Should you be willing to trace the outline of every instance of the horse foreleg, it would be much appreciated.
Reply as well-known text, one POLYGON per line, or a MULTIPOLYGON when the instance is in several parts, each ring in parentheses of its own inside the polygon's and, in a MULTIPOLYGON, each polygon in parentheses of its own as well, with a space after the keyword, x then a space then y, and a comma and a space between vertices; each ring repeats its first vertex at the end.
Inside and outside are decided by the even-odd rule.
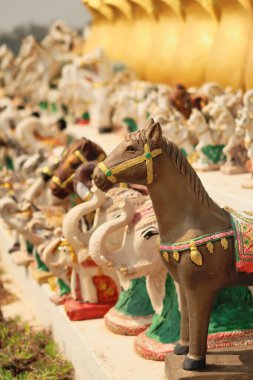
POLYGON ((198 288, 186 289, 187 304, 188 304, 189 319, 190 341, 189 352, 185 359, 183 363, 183 369, 188 370, 199 370, 205 367, 205 361, 207 344, 207 340, 208 328, 211 310, 215 292, 200 284, 198 284, 198 288))
POLYGON ((180 335, 180 339, 178 343, 176 345, 174 349, 174 353, 177 355, 184 355, 188 353, 189 351, 189 315, 188 311, 187 300, 185 292, 185 290, 182 285, 181 287, 180 285, 175 288, 177 288, 179 292, 180 302, 179 301, 181 316, 180 335))

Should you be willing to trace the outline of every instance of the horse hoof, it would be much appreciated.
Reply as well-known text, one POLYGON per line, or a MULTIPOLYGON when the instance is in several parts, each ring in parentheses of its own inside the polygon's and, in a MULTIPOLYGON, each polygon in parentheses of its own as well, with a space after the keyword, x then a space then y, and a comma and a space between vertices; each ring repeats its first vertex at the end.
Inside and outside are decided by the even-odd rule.
POLYGON ((179 355, 186 355, 189 351, 189 346, 186 346, 182 345, 178 342, 177 342, 175 347, 174 348, 174 354, 179 355))
POLYGON ((186 357, 183 363, 182 367, 184 370, 191 371, 198 371, 203 369, 204 368, 205 368, 206 363, 205 358, 203 359, 195 360, 186 356, 186 357))

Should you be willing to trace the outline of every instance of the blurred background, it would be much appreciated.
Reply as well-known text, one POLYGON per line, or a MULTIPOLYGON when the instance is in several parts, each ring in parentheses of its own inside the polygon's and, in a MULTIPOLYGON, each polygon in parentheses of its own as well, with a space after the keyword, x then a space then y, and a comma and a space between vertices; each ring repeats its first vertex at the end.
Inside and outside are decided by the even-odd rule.
POLYGON ((16 53, 18 52, 22 38, 30 34, 34 35, 37 40, 40 40, 47 34, 49 25, 55 20, 60 19, 64 21, 69 25, 82 32, 85 25, 90 22, 90 17, 80 0, 69 0, 65 1, 59 0, 23 0, 0 0, 0 45, 5 43, 16 53))

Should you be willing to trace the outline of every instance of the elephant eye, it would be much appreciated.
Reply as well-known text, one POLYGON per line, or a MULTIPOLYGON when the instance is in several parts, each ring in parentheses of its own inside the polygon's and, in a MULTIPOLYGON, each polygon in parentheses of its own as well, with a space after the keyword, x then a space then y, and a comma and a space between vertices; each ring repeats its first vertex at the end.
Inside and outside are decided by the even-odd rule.
POLYGON ((132 153, 136 152, 136 150, 133 146, 129 145, 126 149, 126 151, 132 153))

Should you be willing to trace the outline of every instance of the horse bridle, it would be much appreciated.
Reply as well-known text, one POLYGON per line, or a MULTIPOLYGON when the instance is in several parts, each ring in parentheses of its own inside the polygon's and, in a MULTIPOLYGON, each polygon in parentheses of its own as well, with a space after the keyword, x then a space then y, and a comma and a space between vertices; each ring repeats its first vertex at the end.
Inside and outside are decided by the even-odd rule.
MULTIPOLYGON (((51 182, 55 184, 62 189, 66 189, 69 183, 73 180, 75 173, 73 173, 64 181, 62 181, 59 177, 55 176, 52 177, 51 182)), ((73 154, 79 159, 81 163, 85 163, 88 162, 87 158, 79 151, 81 150, 76 150, 73 154)), ((101 161, 105 159, 105 156, 102 152, 97 159, 99 161, 101 161)))
POLYGON ((153 158, 154 158, 159 155, 162 154, 162 149, 160 148, 151 151, 150 146, 147 142, 144 146, 144 153, 141 155, 117 165, 112 168, 108 168, 103 161, 98 166, 100 169, 105 175, 109 181, 113 184, 117 183, 117 180, 116 175, 131 167, 135 166, 143 162, 146 162, 147 174, 147 184, 151 184, 153 181, 154 174, 153 173, 153 158))

